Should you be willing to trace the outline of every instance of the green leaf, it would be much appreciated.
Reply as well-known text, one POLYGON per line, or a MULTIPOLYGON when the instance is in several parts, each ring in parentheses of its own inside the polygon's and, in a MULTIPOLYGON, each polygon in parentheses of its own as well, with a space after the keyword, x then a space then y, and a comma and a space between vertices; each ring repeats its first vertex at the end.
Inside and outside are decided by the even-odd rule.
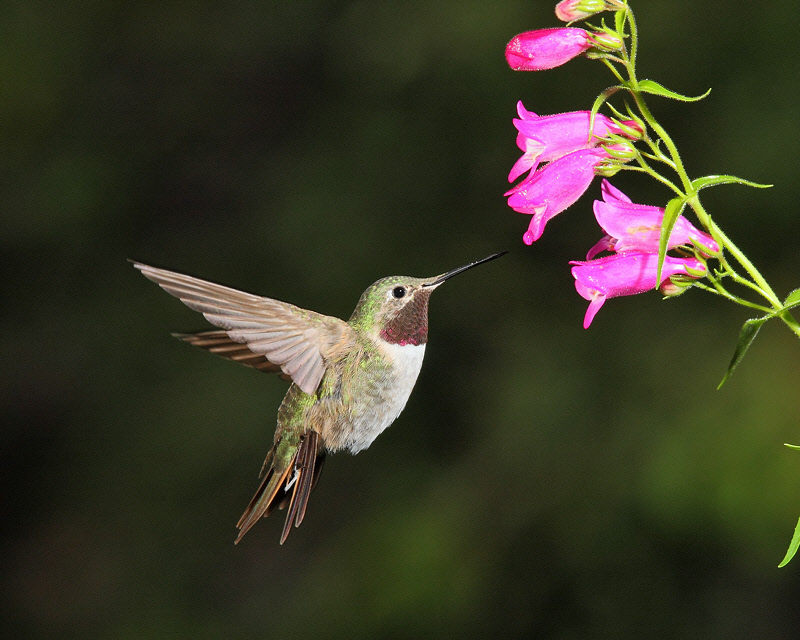
POLYGON ((800 547, 800 518, 796 527, 789 547, 783 559, 778 566, 780 569, 790 562, 800 547))
POLYGON ((725 184, 740 184, 757 188, 769 188, 774 185, 757 183, 730 175, 711 175, 693 180, 691 184, 695 192, 707 187, 725 184))
POLYGON ((800 287, 791 292, 787 297, 783 303, 783 308, 787 310, 795 307, 800 305, 800 287))
POLYGON ((769 315, 761 318, 757 318, 746 321, 743 325, 739 335, 737 346, 726 373, 719 385, 717 389, 721 388, 730 376, 735 368, 743 358, 746 352, 755 338, 762 325, 773 316, 769 315))
POLYGON ((627 17, 627 10, 621 10, 616 12, 615 13, 615 26, 617 33, 623 34, 624 28, 627 17))
POLYGON ((676 221, 685 205, 683 198, 678 197, 672 199, 667 203, 661 229, 657 272, 656 288, 658 288, 661 282, 661 273, 668 245, 669 238, 676 221))
POLYGON ((784 443, 784 447, 785 445, 786 447, 800 451, 800 445, 794 445, 786 443, 784 443))
POLYGON ((691 102, 698 101, 706 97, 710 93, 711 89, 700 96, 694 97, 687 96, 671 91, 655 81, 645 79, 638 83, 638 90, 643 92, 686 102, 691 102))

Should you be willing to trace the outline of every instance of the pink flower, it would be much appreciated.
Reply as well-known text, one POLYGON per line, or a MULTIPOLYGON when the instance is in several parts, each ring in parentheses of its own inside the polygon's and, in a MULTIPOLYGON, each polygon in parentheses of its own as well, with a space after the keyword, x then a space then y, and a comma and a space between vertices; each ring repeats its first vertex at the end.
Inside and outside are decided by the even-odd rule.
POLYGON ((562 28, 543 29, 525 32, 516 36, 507 44, 505 52, 506 59, 512 70, 533 71, 550 69, 560 66, 589 49, 593 46, 590 32, 577 28, 562 27, 562 28))
POLYGON ((631 251, 584 262, 578 261, 569 262, 574 266, 571 271, 575 281, 576 290, 585 299, 590 301, 583 323, 585 329, 590 326, 594 317, 608 298, 639 294, 664 284, 672 276, 680 274, 695 277, 689 270, 696 272, 706 272, 703 263, 693 258, 677 258, 668 256, 664 259, 661 275, 661 283, 657 282, 657 274, 658 254, 631 251))
MULTIPOLYGON (((603 199, 594 201, 594 211, 596 219, 607 235, 591 248, 587 255, 587 260, 606 250, 620 253, 628 251, 658 252, 662 225, 665 212, 663 208, 632 203, 630 199, 604 179, 601 188, 603 199)), ((684 217, 679 215, 672 230, 669 240, 668 249, 691 243, 707 249, 713 253, 719 253, 719 245, 710 235, 699 230, 684 217)))
MULTIPOLYGON (((549 162, 574 151, 596 147, 610 134, 626 135, 623 131, 613 120, 599 113, 595 115, 592 129, 590 133, 591 111, 580 111, 541 116, 525 109, 520 100, 517 106, 519 118, 512 120, 518 131, 516 144, 524 152, 511 169, 508 179, 510 183, 528 170, 535 170, 540 162, 549 162)), ((634 121, 625 121, 623 124, 634 129, 640 129, 634 121)))
POLYGON ((602 148, 578 150, 554 160, 532 174, 505 194, 509 196, 508 205, 516 211, 533 215, 522 241, 529 245, 540 238, 548 220, 563 211, 578 200, 590 185, 595 175, 594 170, 597 165, 609 159, 612 155, 602 148))

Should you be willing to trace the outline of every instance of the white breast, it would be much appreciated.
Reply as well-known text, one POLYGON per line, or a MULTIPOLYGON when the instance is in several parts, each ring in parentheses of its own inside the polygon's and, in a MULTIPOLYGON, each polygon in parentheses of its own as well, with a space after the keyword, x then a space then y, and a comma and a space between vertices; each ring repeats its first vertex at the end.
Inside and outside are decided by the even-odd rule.
POLYGON ((373 403, 358 416, 354 416, 354 428, 346 446, 353 454, 368 447, 380 433, 384 430, 397 418, 404 408, 416 382, 422 365, 426 345, 400 345, 383 342, 381 349, 394 365, 387 376, 378 384, 377 394, 381 399, 377 402, 373 403))

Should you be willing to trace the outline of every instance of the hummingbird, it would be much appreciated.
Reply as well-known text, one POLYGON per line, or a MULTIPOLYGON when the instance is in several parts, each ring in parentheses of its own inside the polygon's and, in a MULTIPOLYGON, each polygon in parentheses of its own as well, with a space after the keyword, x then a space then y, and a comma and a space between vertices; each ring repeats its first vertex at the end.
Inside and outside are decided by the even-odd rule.
POLYGON ((304 518, 309 497, 318 480, 326 454, 348 449, 353 454, 365 449, 402 413, 420 372, 428 336, 428 306, 431 293, 449 278, 503 255, 503 251, 431 278, 392 276, 378 280, 364 291, 348 322, 280 301, 244 292, 187 275, 134 262, 133 267, 189 307, 203 314, 218 330, 173 335, 190 344, 260 371, 276 373, 291 384, 279 408, 273 443, 262 466, 259 487, 238 522, 236 545, 255 523, 276 509, 288 508, 279 544, 284 544, 293 524, 297 528, 304 518))

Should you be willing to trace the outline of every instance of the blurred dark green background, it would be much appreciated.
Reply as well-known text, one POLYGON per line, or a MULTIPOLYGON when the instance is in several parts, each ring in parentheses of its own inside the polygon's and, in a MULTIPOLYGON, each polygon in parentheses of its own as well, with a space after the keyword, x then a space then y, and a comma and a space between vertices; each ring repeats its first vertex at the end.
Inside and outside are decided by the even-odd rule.
MULTIPOLYGON (((0 5, 0 259, 6 287, 2 297, 2 616, 10 637, 117 638, 323 637, 794 638, 800 627, 800 560, 777 570, 800 510, 800 455, 781 444, 800 441, 800 344, 784 327, 768 325, 728 385, 715 392, 747 312, 698 291, 666 303, 653 294, 609 301, 588 332, 580 328, 586 304, 575 292, 567 261, 581 258, 600 235, 589 207, 598 185, 529 249, 520 242, 528 220, 505 206, 506 175, 517 154, 511 122, 517 98, 541 114, 585 108, 612 80, 600 64, 581 59, 549 73, 515 74, 504 65, 503 46, 519 30, 557 25, 549 2, 295 0, 288 2, 59 3, 32 1, 0 5), (286 384, 176 342, 169 332, 205 328, 205 321, 137 274, 125 260, 135 258, 347 318, 365 286, 386 274, 432 275, 505 248, 511 254, 449 283, 433 296, 428 358, 404 415, 366 453, 331 457, 302 526, 278 547, 282 517, 265 519, 235 548, 235 523, 252 495, 286 384)), ((695 106, 652 99, 651 108, 675 136, 692 174, 731 173, 776 185, 768 192, 730 186, 707 192, 706 205, 784 295, 800 284, 797 159, 800 58, 792 2, 702 3, 637 3, 642 42, 639 72, 683 93, 712 95, 695 106)), ((666 201, 667 192, 633 173, 613 180, 638 202, 666 201)))

